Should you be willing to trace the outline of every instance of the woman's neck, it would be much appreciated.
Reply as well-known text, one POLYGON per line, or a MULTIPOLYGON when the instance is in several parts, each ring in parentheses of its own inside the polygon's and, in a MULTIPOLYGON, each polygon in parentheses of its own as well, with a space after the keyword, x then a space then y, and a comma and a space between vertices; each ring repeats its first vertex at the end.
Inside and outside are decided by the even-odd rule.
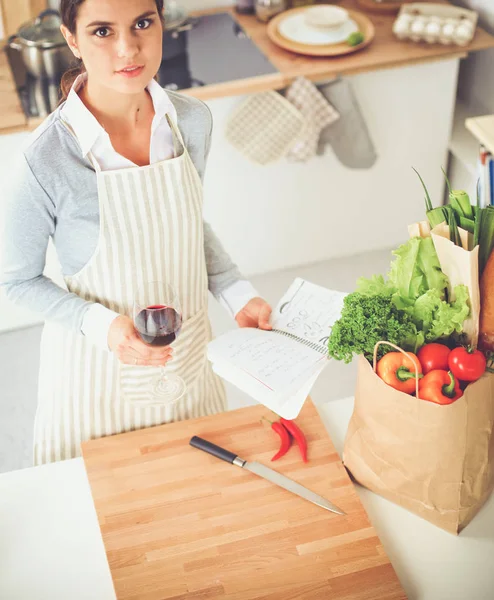
POLYGON ((79 95, 82 101, 110 136, 113 132, 132 131, 138 128, 140 124, 147 121, 146 117, 149 111, 153 109, 153 102, 147 89, 138 94, 123 94, 115 92, 110 89, 92 85, 89 78, 79 92, 79 95))

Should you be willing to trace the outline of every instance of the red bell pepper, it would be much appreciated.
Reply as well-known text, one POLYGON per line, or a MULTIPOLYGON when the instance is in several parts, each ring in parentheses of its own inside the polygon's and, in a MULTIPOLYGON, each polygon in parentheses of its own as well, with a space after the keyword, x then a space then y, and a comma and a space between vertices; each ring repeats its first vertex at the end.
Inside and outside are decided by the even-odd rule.
POLYGON ((422 378, 422 367, 417 356, 411 352, 407 352, 406 355, 401 352, 388 352, 377 364, 377 374, 385 383, 397 390, 409 394, 415 393, 416 387, 416 377, 422 378))
POLYGON ((419 383, 419 393, 420 399, 443 405, 450 404, 454 402, 461 397, 463 393, 458 382, 451 371, 439 370, 433 370, 424 376, 419 383))

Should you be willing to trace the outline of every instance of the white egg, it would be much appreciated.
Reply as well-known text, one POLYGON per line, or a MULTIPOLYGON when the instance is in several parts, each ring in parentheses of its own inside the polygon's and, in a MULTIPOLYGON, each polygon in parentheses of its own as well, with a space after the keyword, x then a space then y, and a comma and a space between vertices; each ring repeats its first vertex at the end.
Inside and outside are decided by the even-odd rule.
POLYGON ((405 13, 404 13, 400 15, 397 20, 404 23, 410 24, 414 17, 412 15, 405 13))
POLYGON ((473 36, 475 28, 472 22, 464 19, 460 21, 459 26, 460 27, 469 33, 470 36, 473 36))
POLYGON ((455 27, 452 23, 448 23, 444 25, 443 26, 441 32, 443 38, 450 40, 454 37, 455 27))
POLYGON ((435 22, 429 22, 426 27, 426 34, 432 36, 439 36, 441 29, 439 23, 435 22))
POLYGON ((471 39, 472 35, 472 29, 464 26, 465 25, 461 25, 456 28, 454 36, 455 41, 460 45, 464 45, 468 43, 471 39))
POLYGON ((404 20, 401 18, 396 20, 393 26, 393 32, 400 38, 404 38, 408 34, 409 28, 409 20, 404 20))
POLYGON ((411 25, 410 29, 411 33, 416 35, 419 36, 423 34, 425 30, 426 24, 425 26, 425 21, 422 19, 416 19, 411 25))

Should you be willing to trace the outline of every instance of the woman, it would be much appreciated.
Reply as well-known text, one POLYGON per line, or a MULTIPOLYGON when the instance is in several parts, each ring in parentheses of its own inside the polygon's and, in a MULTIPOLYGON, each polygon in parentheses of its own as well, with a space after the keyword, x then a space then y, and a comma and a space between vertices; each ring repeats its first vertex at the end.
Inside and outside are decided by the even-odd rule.
POLYGON ((205 103, 187 96, 165 91, 153 79, 161 64, 163 0, 61 0, 62 33, 81 66, 65 74, 62 85, 65 100, 32 136, 24 152, 22 175, 16 187, 8 216, 4 248, 3 284, 10 300, 40 312, 47 321, 43 333, 34 449, 36 464, 78 456, 83 440, 162 423, 214 413, 225 409, 225 390, 206 359, 206 346, 211 337, 207 311, 208 289, 233 312, 239 325, 269 328, 270 307, 241 276, 207 224, 202 221, 202 178, 211 140, 212 117, 205 103), (149 347, 137 336, 132 319, 132 302, 136 288, 147 280, 161 280, 175 288, 182 306, 184 325, 173 347, 149 347), (122 373, 136 367, 152 367, 157 371, 172 358, 169 368, 176 369, 187 383, 187 393, 175 404, 143 408, 127 400, 122 373), (64 290, 43 276, 46 249, 50 235, 54 241, 68 290, 64 290))

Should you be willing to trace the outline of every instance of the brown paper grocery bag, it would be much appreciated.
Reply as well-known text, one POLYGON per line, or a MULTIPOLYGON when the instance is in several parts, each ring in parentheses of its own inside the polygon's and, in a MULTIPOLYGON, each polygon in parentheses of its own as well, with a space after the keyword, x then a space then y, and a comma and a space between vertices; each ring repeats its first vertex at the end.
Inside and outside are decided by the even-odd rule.
POLYGON ((347 433, 343 456, 344 465, 357 482, 453 534, 459 533, 477 513, 494 488, 494 374, 487 373, 478 381, 469 385, 460 399, 449 405, 438 405, 395 390, 382 381, 365 358, 360 355, 354 410, 347 433))
POLYGON ((479 245, 469 252, 469 244, 468 239, 469 233, 463 229, 459 229, 463 247, 457 246, 449 240, 449 227, 445 224, 441 224, 432 229, 431 234, 442 271, 448 277, 449 283, 448 289, 450 301, 455 299, 454 294, 454 287, 461 284, 466 285, 469 291, 471 307, 470 317, 464 322, 463 329, 467 336, 469 342, 472 346, 477 347, 479 332, 480 300, 479 273, 478 257, 479 245))

